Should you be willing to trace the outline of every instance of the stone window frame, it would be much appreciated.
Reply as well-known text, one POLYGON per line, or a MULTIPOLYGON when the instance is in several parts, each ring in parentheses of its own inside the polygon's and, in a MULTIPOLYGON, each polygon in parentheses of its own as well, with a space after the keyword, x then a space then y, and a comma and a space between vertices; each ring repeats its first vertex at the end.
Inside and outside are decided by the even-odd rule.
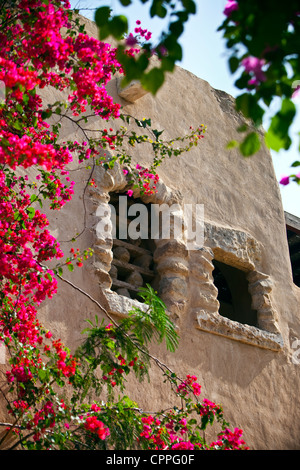
MULTIPOLYGON (((94 178, 97 184, 91 188, 91 197, 95 210, 94 241, 94 258, 93 265, 107 303, 109 313, 118 316, 123 316, 134 307, 145 309, 145 305, 137 300, 120 295, 111 290, 112 280, 109 273, 111 268, 113 257, 112 225, 105 235, 97 233, 97 224, 105 212, 106 221, 109 213, 110 193, 115 192, 125 193, 127 189, 131 188, 121 166, 117 162, 112 169, 107 170, 102 167, 96 167, 94 178), (96 210, 101 204, 101 212, 96 210)), ((185 240, 172 238, 172 227, 170 239, 154 239, 155 247, 153 258, 157 272, 160 277, 159 294, 163 300, 171 317, 175 321, 183 316, 188 303, 189 252, 185 240)), ((181 209, 182 203, 182 196, 180 191, 174 191, 165 185, 161 179, 156 185, 156 192, 152 195, 141 195, 139 189, 133 189, 133 197, 138 198, 146 204, 151 203, 160 205, 165 204, 181 209)), ((183 224, 183 211, 176 211, 177 221, 183 224)))
MULTIPOLYGON (((261 348, 277 351, 283 349, 283 341, 278 322, 278 315, 272 303, 272 280, 270 276, 262 272, 261 266, 262 256, 262 246, 245 231, 233 229, 205 221, 205 241, 202 249, 190 250, 183 239, 156 239, 153 257, 160 280, 159 294, 166 305, 168 312, 179 327, 184 318, 190 302, 191 292, 195 294, 193 300, 193 307, 189 312, 195 320, 197 329, 261 348), (218 292, 213 279, 213 258, 247 272, 248 287, 252 298, 252 308, 257 311, 258 327, 247 325, 222 317, 219 312, 218 292)), ((107 301, 109 314, 123 316, 134 307, 147 308, 144 304, 134 299, 122 296, 111 290, 112 280, 109 273, 113 257, 113 241, 111 233, 98 237, 96 228, 99 218, 96 212, 94 251, 94 267, 103 293, 107 301)), ((93 187, 92 201, 94 205, 104 205, 109 213, 110 192, 125 192, 129 187, 128 182, 120 165, 116 163, 113 169, 107 171, 102 167, 97 167, 95 177, 97 187, 93 187)), ((150 203, 182 206, 182 196, 180 192, 171 190, 160 180, 157 185, 157 192, 150 196, 142 196, 139 190, 134 190, 133 196, 141 199, 145 204, 150 203)))
POLYGON ((262 257, 262 246, 246 232, 206 222, 205 227, 205 245, 200 251, 190 253, 191 258, 190 265, 191 277, 197 285, 198 294, 193 312, 196 323, 196 328, 202 331, 221 336, 257 347, 274 351, 280 351, 283 347, 283 341, 278 322, 278 314, 272 303, 272 293, 273 285, 271 277, 263 272, 260 268, 262 257), (257 311, 258 327, 252 326, 234 321, 222 316, 218 313, 219 309, 218 292, 214 284, 213 273, 214 268, 213 259, 232 266, 246 272, 248 283, 248 289, 252 299, 252 308, 257 311))

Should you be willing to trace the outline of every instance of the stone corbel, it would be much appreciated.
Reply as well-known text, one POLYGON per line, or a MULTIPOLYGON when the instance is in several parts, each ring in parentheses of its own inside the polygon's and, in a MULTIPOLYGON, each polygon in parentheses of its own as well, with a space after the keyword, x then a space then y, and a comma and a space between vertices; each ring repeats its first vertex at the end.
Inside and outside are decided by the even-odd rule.
POLYGON ((148 91, 144 89, 139 81, 133 81, 127 86, 123 88, 121 85, 121 80, 120 78, 117 82, 118 95, 125 100, 131 103, 133 103, 144 96, 148 93, 148 91))

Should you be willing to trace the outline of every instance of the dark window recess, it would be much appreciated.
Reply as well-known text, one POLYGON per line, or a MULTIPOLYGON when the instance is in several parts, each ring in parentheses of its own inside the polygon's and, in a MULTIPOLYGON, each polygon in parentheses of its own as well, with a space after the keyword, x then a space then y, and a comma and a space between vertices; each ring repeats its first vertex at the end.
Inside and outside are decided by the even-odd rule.
MULTIPOLYGON (((153 261, 154 243, 150 238, 150 204, 146 205, 139 199, 134 199, 131 197, 127 197, 127 212, 124 214, 124 204, 120 215, 120 201, 119 196, 125 197, 125 194, 114 193, 110 195, 110 204, 113 205, 116 211, 116 230, 115 237, 113 241, 113 258, 110 273, 112 281, 112 290, 121 295, 134 299, 141 300, 138 294, 140 288, 149 284, 156 288, 156 275, 153 261), (143 204, 143 221, 144 227, 140 237, 134 239, 130 238, 129 226, 132 221, 136 232, 140 232, 141 228, 137 222, 140 217, 140 212, 130 216, 128 213, 132 204, 143 204), (145 208, 147 208, 147 234, 145 231, 145 208), (125 231, 128 235, 124 238, 124 224, 128 226, 125 231), (121 233, 120 230, 120 224, 122 224, 121 233)), ((125 203, 123 198, 122 204, 125 203)))
POLYGON ((289 249, 291 264, 292 269, 293 281, 299 288, 300 286, 300 233, 298 233, 292 230, 288 229, 287 230, 287 237, 288 241, 289 249))
POLYGON ((223 316, 237 322, 253 326, 257 326, 257 312, 252 309, 251 306, 252 301, 250 293, 248 291, 248 282, 246 278, 246 273, 236 268, 215 260, 213 262, 215 268, 213 272, 214 282, 218 290, 218 299, 220 303, 219 313, 223 316))

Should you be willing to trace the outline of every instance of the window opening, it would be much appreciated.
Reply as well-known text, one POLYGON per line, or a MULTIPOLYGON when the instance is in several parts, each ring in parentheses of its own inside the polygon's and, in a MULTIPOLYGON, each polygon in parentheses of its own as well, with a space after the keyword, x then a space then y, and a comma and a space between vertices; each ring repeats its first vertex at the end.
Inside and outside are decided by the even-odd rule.
POLYGON ((292 269, 293 281, 299 288, 300 286, 300 233, 297 233, 289 229, 287 229, 287 237, 288 241, 289 249, 291 264, 292 269))
POLYGON ((285 212, 286 229, 288 245, 292 271, 293 278, 293 282, 300 288, 300 218, 292 214, 285 212))
POLYGON ((151 205, 143 203, 141 199, 128 197, 125 193, 110 193, 110 204, 115 208, 115 232, 113 242, 113 258, 110 273, 112 281, 112 290, 121 295, 134 299, 141 300, 138 294, 140 288, 149 284, 156 288, 157 280, 153 261, 154 241, 150 239, 151 230, 150 221, 151 205), (130 238, 131 233, 130 224, 133 224, 134 233, 140 233, 140 237, 130 238), (126 208, 126 213, 123 209, 126 208))
POLYGON ((239 269, 213 259, 214 268, 213 273, 214 283, 218 290, 218 300, 220 304, 219 310, 219 314, 234 321, 253 326, 257 326, 257 312, 251 308, 252 301, 251 296, 248 290, 248 283, 245 272, 239 269))

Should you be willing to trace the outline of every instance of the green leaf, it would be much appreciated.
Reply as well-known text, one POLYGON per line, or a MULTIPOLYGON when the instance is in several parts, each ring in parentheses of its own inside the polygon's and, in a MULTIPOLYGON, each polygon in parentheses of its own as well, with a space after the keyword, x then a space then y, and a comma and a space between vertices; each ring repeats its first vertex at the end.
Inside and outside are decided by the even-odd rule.
POLYGON ((238 68, 240 64, 240 62, 238 58, 234 56, 232 56, 229 60, 229 65, 231 73, 235 73, 238 68))
POLYGON ((125 75, 122 81, 122 86, 126 86, 127 85, 133 80, 140 80, 144 70, 144 65, 142 61, 137 61, 132 57, 127 56, 129 55, 124 54, 122 46, 118 46, 117 51, 117 58, 122 65, 122 66, 125 71, 125 75))
POLYGON ((288 99, 283 99, 282 104, 280 111, 276 113, 273 117, 269 128, 265 136, 265 140, 267 145, 273 150, 278 151, 282 148, 286 150, 290 147, 291 143, 291 139, 289 136, 289 129, 292 123, 296 113, 296 109, 294 103, 288 99))
POLYGON ((184 29, 183 25, 181 21, 177 21, 170 24, 169 29, 172 33, 172 34, 178 38, 182 33, 183 33, 184 29))
POLYGON ((288 134, 290 126, 292 123, 296 113, 296 108, 293 102, 287 98, 282 101, 281 108, 279 112, 272 117, 271 124, 265 137, 267 145, 274 150, 279 151, 282 147, 286 150, 290 147, 291 143, 291 139, 288 134))
POLYGON ((167 13, 167 9, 163 6, 163 0, 153 0, 152 7, 151 5, 150 12, 150 16, 152 17, 157 16, 164 19, 167 13))
POLYGON ((227 149, 231 149, 236 147, 238 146, 238 142, 235 140, 231 140, 231 142, 230 140, 226 146, 227 149))
POLYGON ((258 134, 255 132, 251 132, 251 133, 247 135, 243 142, 240 145, 240 150, 243 156, 247 157, 252 155, 256 153, 260 148, 261 144, 258 134))
POLYGON ((69 271, 72 272, 74 270, 74 266, 72 264, 68 264, 67 266, 69 271))
POLYGON ((194 1, 192 0, 181 0, 181 2, 186 11, 191 14, 195 14, 196 12, 196 5, 194 1))
POLYGON ((244 73, 236 80, 235 85, 236 87, 242 90, 248 87, 249 76, 248 76, 244 73))
POLYGON ((203 430, 205 430, 207 426, 208 422, 208 417, 209 416, 205 415, 201 417, 201 425, 200 429, 203 430))
POLYGON ((21 130, 22 128, 22 126, 20 122, 19 121, 15 121, 13 125, 13 127, 17 130, 21 130))
POLYGON ((31 219, 34 217, 35 213, 35 209, 32 207, 28 207, 26 210, 26 211, 30 220, 31 219))
POLYGON ((135 332, 139 338, 143 337, 144 341, 150 341, 153 333, 158 336, 158 341, 160 342, 165 338, 167 349, 172 352, 174 352, 178 346, 178 335, 175 326, 170 319, 166 311, 166 307, 163 301, 158 297, 152 287, 147 283, 147 287, 139 289, 139 294, 144 301, 150 307, 145 313, 137 308, 133 311, 129 312, 129 316, 134 315, 136 322, 139 318, 143 323, 139 323, 139 327, 144 329, 139 331, 135 329, 135 332))
POLYGON ((95 13, 94 20, 98 27, 101 27, 107 24, 109 20, 111 14, 111 10, 109 7, 105 6, 97 9, 95 13))
POLYGON ((164 81, 164 74, 162 70, 157 68, 154 68, 151 70, 146 74, 142 77, 141 82, 144 87, 154 95, 156 94, 158 90, 162 85, 164 81))
POLYGON ((49 377, 49 371, 44 369, 39 369, 38 372, 39 380, 40 378, 41 382, 47 382, 49 377))
POLYGON ((161 45, 165 46, 168 52, 168 57, 173 59, 171 60, 175 61, 179 61, 182 60, 183 54, 181 45, 178 43, 177 39, 174 35, 170 34, 164 41, 161 45))
POLYGON ((109 29, 111 34, 117 39, 121 39, 124 35, 124 34, 128 32, 128 22, 127 18, 123 15, 117 15, 119 16, 114 16, 110 22, 109 23, 109 29))
POLYGON ((16 107, 20 114, 21 113, 22 115, 23 111, 23 108, 21 104, 19 102, 18 104, 17 102, 16 107))
POLYGON ((106 343, 107 348, 111 350, 112 351, 114 351, 116 348, 115 342, 112 340, 108 340, 106 343))
POLYGON ((157 141, 158 141, 159 136, 164 132, 164 131, 165 130, 159 131, 155 129, 152 130, 152 131, 155 136, 157 141))
POLYGON ((245 117, 252 119, 252 120, 256 126, 261 125, 263 116, 264 115, 264 111, 259 105, 255 96, 248 93, 244 93, 236 98, 236 107, 238 111, 242 111, 245 117))
POLYGON ((34 202, 38 199, 37 195, 33 194, 32 194, 30 198, 31 203, 32 202, 34 202))
POLYGON ((265 136, 265 142, 268 147, 273 150, 277 152, 284 148, 288 148, 290 144, 290 140, 286 142, 286 139, 282 139, 278 134, 273 132, 272 128, 270 127, 266 133, 265 136))
POLYGON ((175 67, 175 63, 173 59, 167 56, 163 56, 160 60, 161 60, 161 67, 163 71, 173 72, 173 71, 175 67))
POLYGON ((123 6, 127 6, 131 4, 132 3, 131 0, 120 0, 120 2, 122 5, 123 6))
POLYGON ((190 419, 188 422, 189 425, 196 425, 197 424, 197 420, 195 419, 190 419))
POLYGON ((247 124, 242 124, 244 125, 239 126, 237 129, 238 132, 245 132, 248 128, 247 124))
POLYGON ((25 105, 27 105, 29 101, 29 97, 27 93, 26 95, 24 92, 23 97, 23 101, 25 105))
POLYGON ((287 133, 292 122, 296 114, 296 109, 295 105, 291 100, 286 98, 282 102, 281 110, 276 114, 281 117, 280 118, 280 128, 276 130, 281 131, 282 136, 286 133, 287 133))
POLYGON ((149 59, 146 54, 141 54, 136 62, 137 65, 141 71, 142 72, 144 72, 147 68, 149 64, 149 59))

